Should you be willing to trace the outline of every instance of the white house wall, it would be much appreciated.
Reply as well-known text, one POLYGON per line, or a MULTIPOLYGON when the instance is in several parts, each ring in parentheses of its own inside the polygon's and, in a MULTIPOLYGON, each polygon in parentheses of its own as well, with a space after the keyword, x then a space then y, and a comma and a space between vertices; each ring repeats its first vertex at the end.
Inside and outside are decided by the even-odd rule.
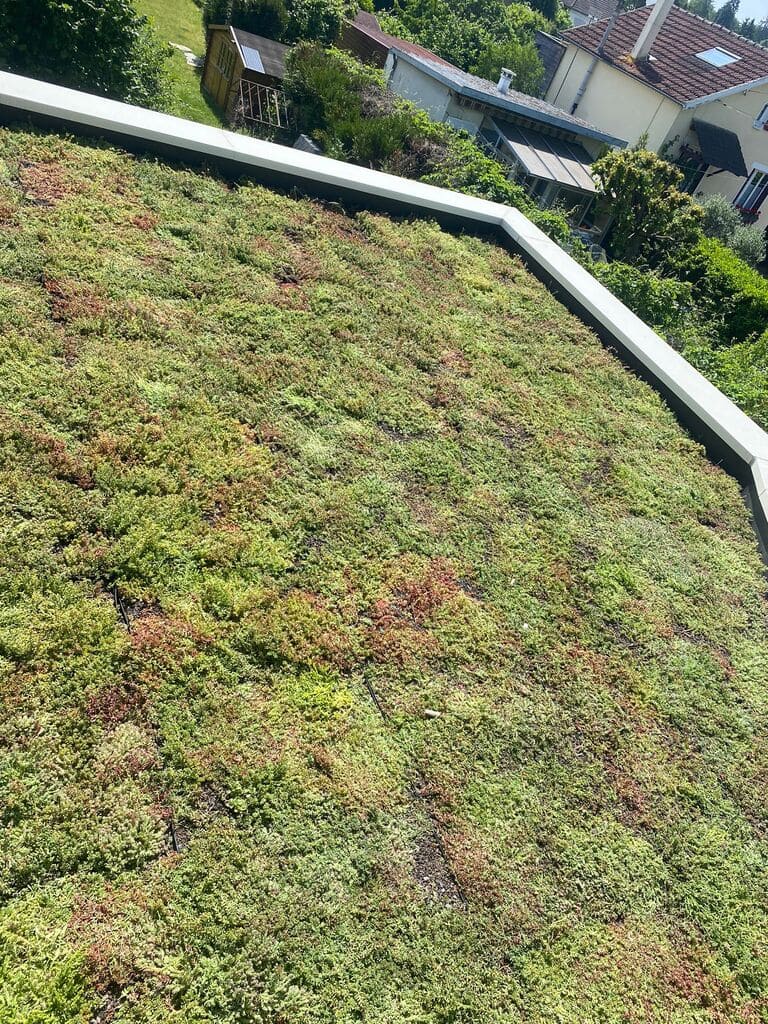
MULTIPOLYGON (((647 132, 649 149, 663 152, 673 158, 678 155, 681 145, 687 143, 694 149, 699 149, 698 139, 692 129, 692 120, 703 120, 737 133, 748 172, 755 166, 768 167, 768 131, 754 128, 754 121, 768 103, 768 85, 730 96, 689 109, 685 109, 632 77, 603 62, 598 62, 577 110, 578 115, 591 122, 602 130, 635 143, 647 132)), ((568 112, 592 60, 592 55, 574 46, 569 46, 547 92, 546 100, 568 112)), ((697 189, 697 195, 719 193, 733 200, 747 179, 724 171, 706 176, 697 189)))
POLYGON ((397 60, 391 52, 387 60, 385 68, 388 84, 392 91, 410 101, 429 115, 431 119, 440 122, 445 120, 451 95, 449 88, 414 66, 402 60, 397 60))
MULTIPOLYGON (((658 150, 669 136, 671 128, 680 113, 680 106, 615 68, 603 62, 598 62, 576 112, 578 116, 593 124, 603 131, 634 144, 647 132, 649 149, 658 150)), ((545 96, 547 101, 569 112, 594 56, 579 48, 571 45, 567 50, 545 96)))

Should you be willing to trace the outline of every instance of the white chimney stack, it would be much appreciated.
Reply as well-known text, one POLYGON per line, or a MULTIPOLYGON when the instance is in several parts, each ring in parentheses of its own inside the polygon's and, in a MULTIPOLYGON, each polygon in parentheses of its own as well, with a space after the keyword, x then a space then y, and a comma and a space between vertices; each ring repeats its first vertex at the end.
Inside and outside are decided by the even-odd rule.
POLYGON ((637 62, 641 62, 650 56, 652 46, 667 17, 675 0, 656 0, 631 53, 632 58, 637 62))
POLYGON ((501 74, 497 87, 498 91, 503 95, 507 95, 515 77, 515 73, 509 69, 503 68, 501 74))

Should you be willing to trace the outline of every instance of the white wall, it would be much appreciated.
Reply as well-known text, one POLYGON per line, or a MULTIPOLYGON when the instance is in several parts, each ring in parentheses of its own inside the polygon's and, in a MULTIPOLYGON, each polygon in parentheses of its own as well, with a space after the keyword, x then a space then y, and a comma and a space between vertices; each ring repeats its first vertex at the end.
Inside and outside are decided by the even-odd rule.
POLYGON ((398 59, 390 50, 385 67, 385 75, 388 81, 388 86, 396 93, 412 102, 418 107, 428 113, 431 119, 440 122, 445 120, 451 94, 449 88, 409 63, 398 59))

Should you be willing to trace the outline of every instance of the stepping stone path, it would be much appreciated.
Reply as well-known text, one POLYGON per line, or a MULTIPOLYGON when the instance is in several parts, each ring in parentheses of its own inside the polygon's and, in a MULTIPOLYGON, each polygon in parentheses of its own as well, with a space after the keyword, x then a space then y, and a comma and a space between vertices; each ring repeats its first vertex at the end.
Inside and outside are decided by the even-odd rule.
POLYGON ((192 50, 184 45, 171 42, 170 45, 174 48, 178 50, 183 54, 187 64, 196 68, 200 68, 204 65, 204 60, 202 57, 196 56, 192 50))

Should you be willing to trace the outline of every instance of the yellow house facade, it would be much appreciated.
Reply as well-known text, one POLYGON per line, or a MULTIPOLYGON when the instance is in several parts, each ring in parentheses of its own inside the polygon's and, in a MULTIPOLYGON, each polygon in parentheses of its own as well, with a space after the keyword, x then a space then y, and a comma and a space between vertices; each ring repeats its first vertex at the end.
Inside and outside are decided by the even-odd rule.
MULTIPOLYGON (((546 101, 634 144, 645 138, 647 147, 680 164, 686 174, 686 188, 698 195, 722 193, 743 210, 747 219, 765 225, 768 220, 768 50, 672 5, 672 0, 657 0, 657 4, 569 30, 558 37, 559 51, 549 65, 546 101)), ((550 54, 555 41, 550 38, 550 54)))

